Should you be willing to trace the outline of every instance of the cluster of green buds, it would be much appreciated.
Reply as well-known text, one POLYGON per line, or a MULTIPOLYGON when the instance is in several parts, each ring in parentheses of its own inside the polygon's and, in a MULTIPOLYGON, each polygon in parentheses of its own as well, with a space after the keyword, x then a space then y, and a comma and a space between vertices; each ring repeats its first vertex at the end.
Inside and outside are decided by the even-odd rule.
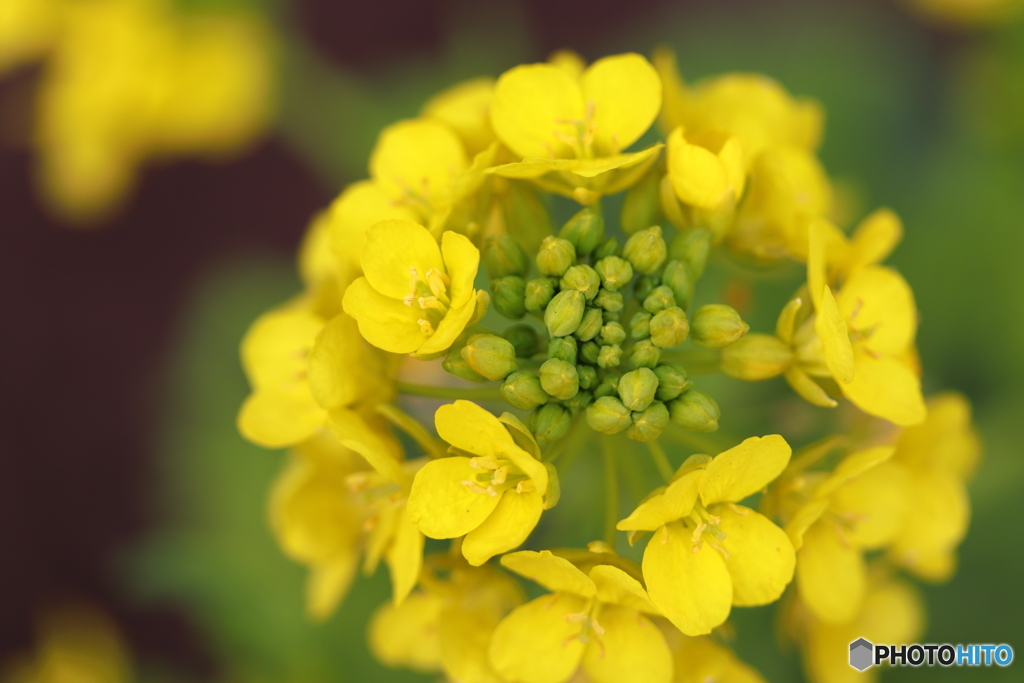
POLYGON ((680 234, 668 246, 659 225, 634 230, 625 242, 605 235, 605 224, 600 205, 583 208, 563 225, 558 234, 543 238, 532 262, 523 246, 511 235, 492 236, 485 241, 482 258, 489 274, 492 306, 499 314, 516 322, 500 334, 485 331, 471 335, 450 350, 443 366, 454 375, 474 381, 501 381, 500 393, 513 407, 530 412, 529 425, 540 442, 553 442, 566 435, 576 415, 583 412, 590 428, 607 435, 621 432, 638 441, 653 441, 672 422, 687 430, 717 431, 720 412, 714 399, 693 388, 684 365, 673 359, 671 350, 688 340, 701 348, 722 349, 742 338, 749 328, 732 307, 716 304, 703 306, 690 313, 695 287, 704 270, 712 238, 711 232, 695 228, 680 234))

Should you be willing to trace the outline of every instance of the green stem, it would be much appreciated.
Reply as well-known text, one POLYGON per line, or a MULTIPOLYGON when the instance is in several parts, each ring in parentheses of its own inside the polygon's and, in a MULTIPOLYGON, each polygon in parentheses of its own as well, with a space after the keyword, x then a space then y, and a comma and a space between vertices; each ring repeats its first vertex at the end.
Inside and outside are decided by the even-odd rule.
POLYGON ((713 455, 725 450, 722 439, 710 437, 686 430, 673 424, 669 424, 670 438, 683 443, 698 452, 713 455))
POLYGON ((716 350, 689 349, 664 352, 661 357, 661 362, 679 364, 684 366, 690 375, 713 374, 720 371, 720 352, 716 350))
POLYGON ((376 406, 376 411, 390 422, 404 431, 418 443, 431 458, 438 458, 447 456, 447 446, 441 441, 428 432, 420 422, 392 404, 386 403, 381 403, 376 406))
POLYGON ((661 445, 655 441, 645 443, 659 472, 666 482, 670 483, 674 474, 674 470, 671 465, 665 452, 661 445))
POLYGON ((605 522, 604 539, 613 549, 615 546, 619 510, 619 488, 613 449, 609 439, 601 439, 605 473, 605 522))
POLYGON ((418 384, 397 380, 396 385, 397 392, 411 395, 444 399, 501 399, 500 390, 493 386, 469 387, 446 387, 418 384))

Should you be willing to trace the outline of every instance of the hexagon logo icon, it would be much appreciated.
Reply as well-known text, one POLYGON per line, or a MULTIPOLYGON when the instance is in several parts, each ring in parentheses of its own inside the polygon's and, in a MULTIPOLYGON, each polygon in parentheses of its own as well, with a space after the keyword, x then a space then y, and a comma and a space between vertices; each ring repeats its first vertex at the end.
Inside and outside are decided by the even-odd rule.
POLYGON ((863 671, 873 665, 873 644, 863 638, 859 638, 850 644, 849 649, 849 665, 859 671, 863 671))

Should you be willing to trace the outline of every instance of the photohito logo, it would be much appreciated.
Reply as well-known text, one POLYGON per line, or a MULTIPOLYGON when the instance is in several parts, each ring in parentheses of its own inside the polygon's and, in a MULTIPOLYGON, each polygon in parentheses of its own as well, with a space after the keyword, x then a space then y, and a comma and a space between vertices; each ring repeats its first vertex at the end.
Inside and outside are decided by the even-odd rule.
POLYGON ((954 666, 996 666, 1005 667, 1012 663, 1014 656, 1013 648, 1006 644, 976 644, 966 645, 938 644, 876 645, 861 637, 849 644, 849 665, 860 672, 872 666, 887 662, 892 666, 933 666, 937 664, 945 667, 954 666))

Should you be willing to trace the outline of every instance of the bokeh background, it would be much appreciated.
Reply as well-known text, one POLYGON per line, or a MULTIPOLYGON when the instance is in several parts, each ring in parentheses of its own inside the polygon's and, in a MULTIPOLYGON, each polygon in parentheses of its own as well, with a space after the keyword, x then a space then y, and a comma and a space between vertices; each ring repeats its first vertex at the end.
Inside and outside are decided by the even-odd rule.
MULTIPOLYGON (((264 496, 283 455, 246 444, 234 430, 234 415, 247 389, 236 357, 239 338, 256 315, 299 290, 292 257, 310 217, 350 182, 366 176, 366 160, 381 126, 416 113, 429 95, 463 78, 498 74, 517 63, 543 60, 557 48, 573 48, 589 60, 627 50, 648 54, 659 43, 673 47, 687 80, 733 70, 762 72, 778 79, 793 93, 818 98, 828 114, 822 159, 857 211, 889 205, 904 218, 907 237, 891 259, 915 288, 921 315, 919 339, 927 392, 951 387, 970 397, 985 445, 985 459, 972 485, 973 519, 953 581, 925 589, 929 614, 926 642, 1006 642, 1024 655, 1024 428, 1024 20, 980 27, 939 21, 895 0, 531 1, 176 0, 186 9, 237 7, 265 12, 280 33, 280 67, 275 122, 261 140, 224 163, 185 161, 149 166, 131 200, 103 225, 86 231, 70 228, 52 216, 34 188, 31 151, 26 143, 39 67, 19 68, 0 79, 0 662, 32 648, 40 613, 67 600, 86 600, 109 614, 127 641, 139 680, 363 681, 420 680, 425 677, 382 669, 367 653, 363 632, 368 615, 388 594, 386 575, 360 580, 340 610, 325 626, 308 623, 302 612, 303 569, 280 555, 266 526, 264 496)), ((737 651, 773 681, 799 680, 799 662, 764 635, 773 622, 771 610, 743 610, 737 651)), ((890 670, 882 680, 1020 681, 1020 662, 1008 669, 890 670)))

